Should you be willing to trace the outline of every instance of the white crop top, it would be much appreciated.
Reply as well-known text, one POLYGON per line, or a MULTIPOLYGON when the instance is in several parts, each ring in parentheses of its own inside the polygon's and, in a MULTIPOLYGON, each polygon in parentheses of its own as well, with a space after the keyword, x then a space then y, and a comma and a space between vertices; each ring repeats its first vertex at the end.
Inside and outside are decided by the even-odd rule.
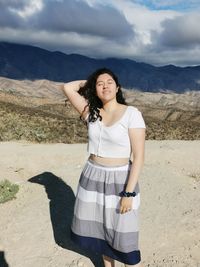
POLYGON ((102 157, 115 158, 129 158, 131 154, 131 145, 129 137, 128 128, 146 128, 141 112, 136 108, 132 106, 127 106, 126 110, 120 119, 111 126, 105 126, 102 121, 99 120, 99 118, 94 122, 88 122, 88 144, 87 151, 91 154, 102 157))

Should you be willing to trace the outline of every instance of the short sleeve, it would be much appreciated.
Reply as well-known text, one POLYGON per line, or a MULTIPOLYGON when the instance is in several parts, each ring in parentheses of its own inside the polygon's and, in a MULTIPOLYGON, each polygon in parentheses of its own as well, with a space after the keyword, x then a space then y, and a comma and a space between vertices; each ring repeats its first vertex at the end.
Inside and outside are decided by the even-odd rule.
POLYGON ((146 128, 144 120, 141 112, 136 108, 132 107, 130 110, 128 125, 128 128, 146 128))

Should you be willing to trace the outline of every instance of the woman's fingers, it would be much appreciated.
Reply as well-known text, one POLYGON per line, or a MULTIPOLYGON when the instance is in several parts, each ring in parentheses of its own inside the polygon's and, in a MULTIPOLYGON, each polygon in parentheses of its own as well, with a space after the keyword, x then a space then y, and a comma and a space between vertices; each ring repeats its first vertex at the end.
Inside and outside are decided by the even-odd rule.
POLYGON ((128 207, 121 206, 120 209, 120 213, 123 213, 121 214, 131 211, 131 209, 132 208, 128 207))
POLYGON ((120 203, 120 213, 123 213, 121 214, 131 211, 132 203, 132 198, 126 198, 122 197, 120 203))

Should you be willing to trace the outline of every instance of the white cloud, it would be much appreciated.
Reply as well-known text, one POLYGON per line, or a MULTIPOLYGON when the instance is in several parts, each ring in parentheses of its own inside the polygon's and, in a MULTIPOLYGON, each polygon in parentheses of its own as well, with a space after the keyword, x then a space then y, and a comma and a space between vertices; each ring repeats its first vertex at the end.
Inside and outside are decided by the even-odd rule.
POLYGON ((15 13, 16 13, 23 18, 27 18, 33 15, 39 11, 41 11, 43 7, 43 0, 32 0, 31 2, 27 2, 27 3, 24 7, 23 9, 19 10, 20 9, 10 8, 10 10, 15 13))

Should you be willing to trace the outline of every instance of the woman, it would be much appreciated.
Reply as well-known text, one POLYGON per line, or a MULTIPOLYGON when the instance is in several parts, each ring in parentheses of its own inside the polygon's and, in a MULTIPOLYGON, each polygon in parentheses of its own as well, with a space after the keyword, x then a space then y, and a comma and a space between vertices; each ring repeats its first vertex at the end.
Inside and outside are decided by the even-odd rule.
POLYGON ((138 210, 140 199, 138 180, 139 174, 142 168, 144 157, 145 129, 145 123, 139 110, 131 106, 127 106, 123 97, 120 85, 117 78, 113 72, 108 69, 99 69, 92 74, 87 80, 75 81, 64 84, 63 90, 71 103, 81 115, 82 119, 86 121, 88 128, 88 146, 89 158, 85 165, 80 177, 74 210, 74 215, 72 225, 72 239, 80 245, 84 247, 102 254, 105 267, 114 267, 114 261, 115 259, 123 263, 127 266, 142 267, 141 263, 140 252, 138 248, 138 210), (130 159, 132 153, 133 159, 133 165, 130 159))

